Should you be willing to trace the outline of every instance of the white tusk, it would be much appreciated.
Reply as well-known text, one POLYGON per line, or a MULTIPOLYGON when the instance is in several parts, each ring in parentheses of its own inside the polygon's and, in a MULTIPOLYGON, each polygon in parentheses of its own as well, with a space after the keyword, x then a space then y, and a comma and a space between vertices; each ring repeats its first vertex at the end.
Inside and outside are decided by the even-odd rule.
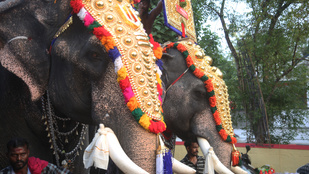
POLYGON ((231 169, 234 173, 239 174, 248 174, 248 172, 247 172, 238 166, 233 167, 235 166, 231 166, 231 169))
MULTIPOLYGON (((211 157, 209 162, 211 163, 211 159, 212 161, 214 166, 213 166, 215 171, 220 174, 234 174, 229 169, 220 162, 218 158, 215 154, 212 148, 208 142, 205 138, 197 137, 198 143, 203 153, 205 158, 207 158, 207 156, 211 154, 211 157)), ((209 174, 214 172, 212 171, 207 171, 209 172, 209 174)), ((210 170, 212 170, 210 166, 209 169, 210 170)))
POLYGON ((172 158, 172 162, 173 162, 172 168, 173 172, 177 173, 178 174, 195 174, 196 172, 197 171, 192 168, 180 162, 174 158, 172 158))
POLYGON ((132 174, 148 174, 148 172, 147 172, 140 167, 135 164, 125 153, 121 147, 119 142, 116 136, 112 133, 108 133, 107 136, 108 144, 111 158, 116 165, 122 172, 132 174))

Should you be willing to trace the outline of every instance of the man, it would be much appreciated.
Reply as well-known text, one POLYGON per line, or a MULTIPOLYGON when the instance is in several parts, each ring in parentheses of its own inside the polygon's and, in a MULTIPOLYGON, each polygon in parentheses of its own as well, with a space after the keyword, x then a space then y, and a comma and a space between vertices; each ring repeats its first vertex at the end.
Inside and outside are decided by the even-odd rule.
POLYGON ((162 0, 160 0, 155 8, 150 11, 150 13, 148 13, 150 5, 150 0, 142 0, 138 6, 139 10, 138 9, 140 16, 142 24, 143 22, 144 28, 145 30, 148 35, 151 33, 153 24, 156 18, 162 11, 163 7, 162 0))
POLYGON ((41 160, 37 158, 31 157, 29 157, 30 152, 29 149, 29 144, 26 139, 20 138, 14 138, 8 142, 7 145, 7 156, 9 160, 10 166, 9 166, 5 168, 0 171, 0 174, 54 174, 67 174, 71 173, 69 170, 65 169, 59 168, 53 164, 46 162, 48 161, 41 160))
POLYGON ((201 156, 198 156, 198 150, 199 146, 196 140, 195 141, 187 140, 184 144, 187 151, 187 155, 181 160, 181 162, 192 168, 196 170, 196 174, 203 174, 204 167, 205 163, 205 159, 201 156))

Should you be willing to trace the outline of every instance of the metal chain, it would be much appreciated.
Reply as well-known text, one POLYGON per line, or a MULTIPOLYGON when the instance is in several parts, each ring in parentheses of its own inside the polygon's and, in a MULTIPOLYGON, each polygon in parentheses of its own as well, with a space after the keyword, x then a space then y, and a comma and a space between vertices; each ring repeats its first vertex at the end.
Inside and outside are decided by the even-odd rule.
POLYGON ((48 133, 48 137, 50 137, 51 149, 53 149, 53 153, 55 156, 57 166, 60 166, 60 155, 62 155, 65 157, 65 161, 64 159, 61 164, 66 165, 69 163, 72 164, 77 156, 79 155, 79 150, 82 150, 83 142, 88 129, 88 127, 86 124, 82 124, 78 122, 76 122, 76 124, 73 129, 67 132, 60 132, 58 128, 57 120, 66 121, 72 120, 69 118, 62 118, 55 115, 51 104, 49 96, 49 92, 47 90, 46 94, 47 100, 43 97, 42 98, 41 97, 43 114, 42 119, 46 120, 46 130, 48 133), (67 136, 73 134, 74 130, 78 136, 78 130, 79 125, 82 125, 79 139, 76 145, 71 151, 67 152, 66 153, 64 149, 64 145, 61 141, 61 139, 59 136, 65 137, 65 144, 67 140, 67 136))

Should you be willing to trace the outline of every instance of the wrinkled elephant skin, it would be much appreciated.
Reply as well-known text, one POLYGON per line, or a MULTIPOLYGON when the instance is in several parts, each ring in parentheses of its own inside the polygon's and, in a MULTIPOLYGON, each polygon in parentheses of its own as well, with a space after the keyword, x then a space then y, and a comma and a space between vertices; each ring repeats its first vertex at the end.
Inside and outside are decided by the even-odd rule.
POLYGON ((44 93, 47 86, 49 74, 48 75, 49 63, 49 59, 47 51, 49 47, 53 37, 62 24, 65 22, 70 13, 69 0, 57 0, 59 1, 49 0, 44 1, 38 0, 27 0, 21 1, 8 0, 0 2, 0 55, 1 53, 0 61, 2 66, 22 79, 27 85, 31 93, 32 100, 37 100, 44 93))

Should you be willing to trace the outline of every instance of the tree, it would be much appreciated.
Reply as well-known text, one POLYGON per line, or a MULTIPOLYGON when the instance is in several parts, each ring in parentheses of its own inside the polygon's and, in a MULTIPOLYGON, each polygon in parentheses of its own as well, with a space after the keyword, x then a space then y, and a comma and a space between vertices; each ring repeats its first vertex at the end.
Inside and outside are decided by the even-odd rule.
MULTIPOLYGON (((305 119, 308 115, 307 107, 303 99, 308 89, 307 85, 308 81, 308 66, 305 65, 309 58, 305 55, 308 49, 309 27, 308 21, 309 9, 309 3, 305 0, 247 0, 246 3, 251 10, 244 15, 240 16, 234 11, 227 8, 225 0, 209 1, 210 0, 202 1, 192 0, 193 4, 201 10, 196 10, 199 14, 194 16, 203 16, 202 22, 208 19, 219 19, 221 22, 224 36, 236 66, 239 90, 242 92, 230 97, 239 95, 243 102, 236 102, 246 113, 244 117, 248 120, 249 124, 248 128, 254 137, 257 143, 264 143, 271 138, 272 142, 278 142, 281 137, 286 136, 287 140, 291 140, 300 126, 304 125, 305 119), (286 130, 284 135, 274 131, 279 129, 286 130)), ((237 92, 229 90, 230 93, 237 92)))

